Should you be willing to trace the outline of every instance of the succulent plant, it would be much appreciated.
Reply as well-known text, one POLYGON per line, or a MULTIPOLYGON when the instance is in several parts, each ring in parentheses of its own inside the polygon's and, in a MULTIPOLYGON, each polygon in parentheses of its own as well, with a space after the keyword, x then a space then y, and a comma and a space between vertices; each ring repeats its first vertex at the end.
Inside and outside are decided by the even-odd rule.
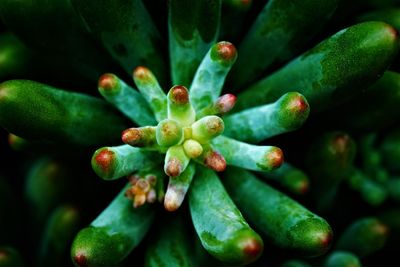
MULTIPOLYGON (((85 0, 19 1, 3 0, 0 6, 0 15, 10 32, 0 35, 0 124, 9 134, 9 143, 12 149, 31 152, 14 156, 26 159, 27 165, 19 172, 26 177, 24 196, 29 204, 33 240, 41 240, 37 251, 25 257, 37 266, 58 266, 71 264, 64 258, 69 249, 74 266, 109 266, 133 264, 149 266, 262 265, 266 262, 284 266, 359 266, 369 263, 368 258, 397 240, 388 231, 400 231, 398 160, 400 138, 396 124, 400 119, 396 111, 400 98, 400 74, 395 72, 399 42, 396 2, 386 1, 392 9, 383 9, 373 0, 352 4, 340 0, 316 1, 271 0, 265 3, 240 0, 175 0, 165 1, 117 0, 113 1, 85 0), (356 197, 364 208, 352 214, 357 208, 342 208, 341 204, 349 200, 338 195, 356 197), (344 27, 341 15, 349 12, 358 22, 344 27), (278 251, 277 255, 262 255, 264 246, 278 251), (104 204, 115 191, 120 191, 104 210, 104 204), (89 178, 93 173, 105 180, 106 184, 89 178), (99 91, 75 89, 96 86, 99 91), (124 177, 129 181, 124 184, 114 180, 124 177), (334 251, 324 256, 332 246, 334 251), (146 247, 139 245, 145 239, 146 247)), ((7 236, 0 246, 0 266, 24 266, 23 258, 7 236)), ((16 203, 7 180, 0 178, 0 218, 10 210, 5 203, 16 203)), ((22 215, 10 214, 10 221, 0 219, 0 230, 11 226, 22 215)))

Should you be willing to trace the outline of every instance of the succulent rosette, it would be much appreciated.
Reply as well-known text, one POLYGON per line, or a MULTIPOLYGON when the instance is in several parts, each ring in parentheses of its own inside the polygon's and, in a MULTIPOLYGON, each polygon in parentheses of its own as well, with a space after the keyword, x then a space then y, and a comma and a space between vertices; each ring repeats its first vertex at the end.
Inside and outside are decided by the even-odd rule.
MULTIPOLYGON (((323 256, 334 243, 334 251, 323 259, 323 266, 361 266, 360 260, 382 248, 387 241, 389 225, 396 225, 387 217, 358 216, 334 242, 332 229, 328 221, 316 214, 328 215, 338 201, 337 194, 344 185, 374 209, 390 198, 398 202, 399 179, 393 176, 399 169, 394 159, 400 158, 400 136, 394 126, 400 119, 394 111, 399 104, 400 74, 387 70, 396 57, 399 47, 399 38, 394 19, 396 10, 374 12, 359 17, 360 23, 338 29, 337 33, 318 35, 339 6, 338 14, 344 10, 339 0, 319 1, 271 0, 265 3, 240 0, 177 0, 148 2, 139 0, 98 0, 20 1, 2 0, 0 14, 5 24, 16 36, 4 32, 0 37, 0 66, 6 70, 0 74, 0 124, 8 131, 10 144, 14 149, 40 151, 41 157, 29 171, 26 189, 29 201, 37 208, 37 225, 48 216, 37 266, 53 266, 72 240, 71 257, 75 266, 114 266, 122 263, 149 233, 144 260, 146 266, 202 266, 223 264, 237 266, 260 263, 264 247, 281 250, 290 255, 277 260, 285 266, 311 266, 304 259, 323 256), (73 205, 53 205, 75 186, 65 176, 74 176, 67 158, 75 157, 89 164, 88 149, 91 153, 92 172, 108 182, 126 177, 128 181, 111 203, 88 225, 77 233, 79 212, 73 205), (311 187, 311 210, 300 203, 311 187), (94 87, 97 81, 98 91, 80 90, 75 88, 94 87), (198 236, 189 238, 192 227, 198 236), (53 253, 54 260, 43 260, 53 253)), ((23 267, 18 251, 11 247, 0 247, 0 257, 23 267)), ((93 184, 80 183, 86 198, 93 184)), ((367 1, 366 7, 378 9, 373 1, 367 1)), ((396 209, 392 217, 400 218, 396 209)))

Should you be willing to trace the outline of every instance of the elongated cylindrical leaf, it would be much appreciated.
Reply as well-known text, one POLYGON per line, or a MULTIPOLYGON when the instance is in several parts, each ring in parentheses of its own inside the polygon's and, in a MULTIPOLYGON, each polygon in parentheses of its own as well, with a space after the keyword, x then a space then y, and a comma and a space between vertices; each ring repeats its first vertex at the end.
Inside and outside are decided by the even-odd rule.
POLYGON ((181 84, 188 87, 190 85, 196 70, 202 59, 216 39, 218 34, 220 17, 221 0, 201 0, 197 1, 185 0, 173 0, 169 2, 169 51, 171 63, 172 80, 173 84, 181 84))
POLYGON ((249 226, 242 216, 240 212, 229 197, 223 186, 214 172, 199 166, 192 184, 192 188, 189 195, 189 199, 190 211, 194 226, 204 248, 211 254, 218 259, 224 262, 234 264, 244 264, 256 260, 263 250, 263 243, 260 237, 249 226))
POLYGON ((141 241, 150 227, 154 216, 154 211, 147 205, 136 209, 132 207, 132 202, 125 196, 126 186, 118 195, 108 207, 87 227, 80 231, 73 242, 71 250, 71 256, 75 265, 80 267, 89 266, 112 266, 118 263, 126 257, 141 241))
POLYGON ((46 85, 26 80, 12 80, 0 84, 0 125, 9 131, 22 137, 29 139, 54 140, 63 143, 73 143, 81 145, 93 145, 117 141, 123 129, 127 128, 125 119, 120 115, 116 114, 114 110, 105 102, 97 98, 78 93, 74 93, 56 89, 46 85))
POLYGON ((110 147, 104 147, 96 150, 92 158, 92 167, 96 174, 102 178, 108 180, 117 179, 130 174, 136 171, 152 167, 160 163, 160 155, 157 153, 146 151, 143 149, 134 147, 127 145, 120 145, 122 146, 110 147))
POLYGON ((348 226, 338 239, 336 247, 338 249, 347 251, 352 252, 359 257, 364 257, 382 248, 385 243, 389 233, 389 228, 375 217, 366 217, 359 219, 348 226))
POLYGON ((220 136, 212 140, 212 143, 216 149, 216 150, 220 152, 226 160, 227 164, 243 168, 250 170, 261 171, 270 171, 279 167, 283 162, 283 153, 281 149, 277 147, 273 146, 260 146, 252 145, 245 143, 223 136, 220 136))
POLYGON ((115 0, 111 1, 105 0, 88 0, 84 1, 76 0, 72 0, 71 2, 80 15, 84 24, 88 29, 104 46, 112 56, 125 70, 129 75, 138 65, 143 65, 147 66, 154 71, 159 79, 163 81, 166 79, 166 74, 164 58, 160 50, 160 45, 162 41, 161 37, 145 7, 141 0, 136 0, 127 1, 123 0, 115 0))
POLYGON ((322 218, 316 215, 295 201, 260 181, 253 175, 247 171, 236 168, 229 168, 225 174, 223 181, 229 194, 247 218, 251 221, 275 244, 280 247, 288 249, 300 255, 309 257, 321 255, 329 249, 332 239, 332 230, 328 223, 322 218))
POLYGON ((220 95, 226 77, 233 64, 234 64, 237 56, 236 48, 230 42, 220 42, 212 46, 202 61, 196 72, 195 76, 190 87, 190 97, 196 111, 200 110, 215 102, 220 95))
POLYGON ((100 93, 107 101, 113 105, 134 122, 141 126, 155 125, 156 121, 153 114, 142 95, 138 92, 129 86, 115 75, 111 74, 104 74, 99 78, 98 87, 100 93))
POLYGON ((399 49, 399 40, 397 31, 390 25, 380 22, 366 22, 345 29, 332 36, 292 61, 282 68, 251 86, 239 95, 235 110, 241 110, 250 106, 255 106, 272 102, 276 100, 286 92, 296 91, 304 95, 312 108, 312 112, 317 112, 333 106, 360 92, 375 81, 384 72, 391 62, 399 49))
POLYGON ((339 1, 337 0, 328 0, 324 1, 314 0, 293 1, 289 0, 270 0, 265 5, 253 24, 247 32, 239 47, 239 56, 237 64, 233 68, 230 78, 232 87, 239 88, 247 83, 252 82, 274 63, 281 62, 290 58, 302 48, 322 27, 334 12, 339 1))
POLYGON ((233 138, 244 141, 255 142, 259 142, 270 137, 292 131, 298 129, 307 119, 310 111, 310 107, 305 97, 298 93, 294 92, 289 92, 280 97, 276 102, 244 110, 225 117, 224 120, 226 127, 224 134, 233 138))
POLYGON ((194 254, 192 250, 194 243, 190 237, 183 221, 182 218, 175 214, 173 218, 170 218, 167 222, 160 225, 157 232, 158 234, 151 242, 146 251, 145 267, 170 266, 189 267, 196 266, 193 257, 194 254))

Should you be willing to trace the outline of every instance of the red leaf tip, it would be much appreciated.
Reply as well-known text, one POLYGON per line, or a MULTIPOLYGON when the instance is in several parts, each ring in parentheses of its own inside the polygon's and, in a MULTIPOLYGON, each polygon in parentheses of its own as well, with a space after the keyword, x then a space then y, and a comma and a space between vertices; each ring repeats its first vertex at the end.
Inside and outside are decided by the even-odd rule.
POLYGON ((175 177, 180 175, 182 171, 182 166, 181 162, 177 159, 175 158, 173 158, 168 161, 165 169, 165 173, 169 176, 171 177, 175 177))
POLYGON ((114 89, 117 87, 118 83, 118 81, 115 75, 109 73, 105 73, 107 74, 104 74, 99 78, 98 85, 101 89, 109 91, 114 89))
POLYGON ((78 266, 83 267, 89 266, 88 265, 88 263, 86 255, 82 253, 77 253, 73 258, 74 263, 78 266))
POLYGON ((99 166, 102 171, 106 173, 109 172, 114 160, 115 154, 114 152, 108 149, 102 149, 95 157, 95 161, 97 165, 98 166, 99 166))
POLYGON ((182 104, 187 104, 189 101, 189 94, 188 90, 185 86, 179 85, 175 85, 177 86, 173 86, 170 90, 171 99, 174 103, 184 105, 182 104))
POLYGON ((225 94, 218 98, 216 105, 218 112, 222 114, 229 112, 234 106, 236 102, 237 98, 235 95, 231 94, 225 94))
POLYGON ((151 71, 147 68, 143 66, 137 66, 133 72, 133 76, 138 79, 142 80, 146 80, 150 78, 152 75, 151 76, 151 71))
POLYGON ((121 138, 123 142, 127 144, 134 145, 141 139, 141 135, 139 130, 135 128, 131 128, 123 131, 122 134, 121 138))
POLYGON ((216 44, 216 51, 215 51, 218 57, 219 58, 225 61, 230 61, 236 59, 237 53, 236 47, 231 43, 229 42, 223 41, 216 44))
POLYGON ((263 249, 263 246, 261 242, 260 241, 253 238, 249 239, 247 239, 242 242, 241 246, 244 253, 249 256, 253 258, 255 258, 259 256, 263 249))
POLYGON ((283 152, 280 148, 276 147, 275 147, 268 152, 266 156, 268 162, 272 168, 273 169, 275 169, 279 167, 283 164, 284 160, 284 156, 283 152))
POLYGON ((212 169, 216 171, 217 172, 221 172, 225 170, 226 168, 226 161, 224 157, 222 155, 215 151, 212 151, 211 153, 204 158, 204 163, 207 167, 212 169))

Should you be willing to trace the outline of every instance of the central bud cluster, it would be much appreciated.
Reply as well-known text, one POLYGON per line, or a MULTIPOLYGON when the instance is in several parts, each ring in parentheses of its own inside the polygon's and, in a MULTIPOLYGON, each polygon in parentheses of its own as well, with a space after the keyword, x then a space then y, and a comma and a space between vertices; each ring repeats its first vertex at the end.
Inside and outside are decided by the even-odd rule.
MULTIPOLYGON (((165 154, 164 167, 164 173, 170 177, 166 193, 163 184, 163 174, 158 171, 156 167, 151 165, 150 168, 143 166, 139 172, 130 176, 130 186, 126 192, 126 196, 133 200, 134 207, 138 207, 147 202, 152 203, 157 199, 164 202, 166 209, 172 211, 177 209, 181 204, 192 180, 195 170, 193 161, 218 172, 224 171, 226 167, 226 159, 212 147, 211 140, 222 134, 224 130, 224 122, 219 116, 231 110, 236 102, 236 97, 231 94, 225 94, 214 100, 206 99, 202 106, 191 105, 199 99, 192 100, 188 90, 185 86, 179 85, 173 86, 166 95, 153 74, 148 68, 141 66, 134 70, 133 75, 134 80, 143 98, 148 104, 156 120, 154 124, 148 121, 144 114, 133 115, 140 125, 150 124, 154 126, 145 126, 126 129, 122 134, 122 141, 126 144, 140 149, 140 151, 156 152, 156 154, 165 154)), ((111 75, 105 75, 100 81, 101 92, 107 96, 111 95, 112 91, 105 89, 110 88, 122 95, 121 90, 123 83, 111 75)), ((109 160, 110 149, 105 151, 106 163, 119 161, 117 160, 109 160)), ((99 158, 104 158, 103 154, 99 153, 99 158)), ((117 102, 124 103, 121 97, 117 102)), ((124 162, 116 166, 125 166, 124 162)), ((103 161, 97 159, 97 163, 103 161)), ((153 161, 157 161, 156 156, 153 161)))
POLYGON ((171 177, 175 177, 181 175, 188 166, 191 159, 208 167, 216 171, 223 171, 227 165, 222 155, 213 149, 210 144, 210 141, 222 133, 224 129, 224 124, 222 118, 211 113, 217 114, 228 110, 233 107, 234 100, 234 96, 230 95, 225 95, 219 98, 215 104, 200 113, 202 117, 196 117, 196 112, 190 102, 189 93, 186 87, 178 85, 171 88, 167 96, 167 118, 163 119, 155 126, 148 126, 136 128, 129 128, 122 133, 122 138, 123 142, 132 146, 140 147, 158 151, 161 153, 166 153, 164 164, 164 170, 166 174, 171 177))
MULTIPOLYGON (((303 96, 294 92, 285 94, 275 102, 244 110, 236 107, 236 113, 225 116, 224 122, 220 116, 232 110, 236 102, 236 97, 231 94, 221 95, 225 79, 237 56, 236 49, 230 42, 219 42, 211 47, 198 67, 191 82, 189 91, 184 85, 175 85, 166 94, 153 73, 141 65, 134 70, 133 77, 137 90, 131 87, 113 74, 104 74, 99 80, 99 92, 104 98, 138 126, 124 130, 122 136, 123 145, 97 149, 92 158, 92 168, 102 179, 111 180, 127 176, 131 178, 125 195, 132 200, 135 207, 158 200, 162 202, 167 210, 174 211, 180 207, 195 176, 201 176, 203 170, 194 166, 201 165, 217 172, 225 171, 227 164, 252 171, 265 172, 278 168, 283 162, 283 152, 276 146, 262 146, 246 143, 246 141, 256 143, 276 135, 293 130, 305 120, 309 111, 308 104, 303 96), (164 181, 169 181, 165 191, 164 181)), ((177 79, 174 84, 186 84, 189 82, 177 79)))

